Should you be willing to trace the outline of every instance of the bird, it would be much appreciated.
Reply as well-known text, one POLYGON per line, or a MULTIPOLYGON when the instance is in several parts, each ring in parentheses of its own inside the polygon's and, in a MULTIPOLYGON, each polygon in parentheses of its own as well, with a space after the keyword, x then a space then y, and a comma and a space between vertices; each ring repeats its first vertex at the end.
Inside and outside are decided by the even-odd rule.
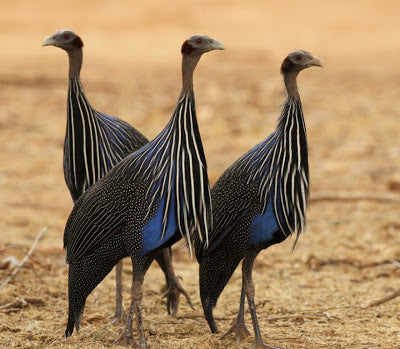
POLYGON ((208 232, 212 224, 210 188, 208 180, 207 166, 197 121, 193 85, 193 72, 202 54, 214 50, 224 50, 223 43, 203 34, 195 34, 185 41, 181 47, 182 59, 182 88, 174 111, 170 120, 162 131, 151 141, 122 160, 97 182, 81 195, 75 204, 66 224, 64 232, 64 247, 66 251, 66 260, 69 265, 68 278, 68 297, 69 303, 67 327, 64 336, 69 338, 75 327, 78 332, 86 298, 104 278, 121 258, 131 257, 133 273, 131 292, 131 303, 125 329, 116 341, 136 345, 132 333, 132 320, 135 313, 140 348, 147 348, 142 319, 141 305, 142 297, 142 286, 144 275, 160 249, 170 246, 184 237, 191 253, 194 237, 207 244, 208 232))
MULTIPOLYGON (((125 157, 148 143, 148 139, 136 129, 126 122, 118 118, 99 112, 92 107, 86 97, 80 78, 83 56, 83 40, 71 30, 60 30, 49 36, 43 41, 42 46, 53 46, 61 48, 67 52, 69 59, 69 83, 67 103, 67 122, 64 149, 63 164, 65 181, 74 202, 89 188, 125 157)), ((167 299, 167 310, 170 315, 175 316, 178 310, 180 293, 185 296, 190 306, 193 307, 189 296, 180 283, 175 274, 172 264, 172 257, 170 247, 160 253, 156 258, 166 277, 167 289, 165 295, 167 299)), ((114 323, 121 322, 123 318, 122 297, 122 261, 116 265, 116 306, 114 318, 114 323)))
POLYGON ((236 268, 242 260, 242 285, 239 312, 232 326, 224 336, 234 332, 237 342, 242 337, 250 334, 245 325, 244 316, 245 297, 247 298, 254 330, 256 348, 274 348, 264 342, 259 327, 254 299, 255 290, 252 278, 253 262, 259 253, 270 246, 281 242, 291 235, 296 234, 295 245, 306 222, 306 210, 309 194, 309 174, 307 136, 301 101, 297 86, 297 77, 300 71, 311 66, 323 67, 320 59, 303 50, 297 50, 290 53, 283 61, 281 69, 286 89, 287 96, 275 129, 266 139, 255 146, 243 155, 224 171, 211 190, 213 223, 213 227, 210 231, 208 245, 198 239, 194 242, 199 268, 199 278, 200 296, 205 317, 212 333, 219 333, 213 315, 213 309, 216 305, 219 297, 236 268))

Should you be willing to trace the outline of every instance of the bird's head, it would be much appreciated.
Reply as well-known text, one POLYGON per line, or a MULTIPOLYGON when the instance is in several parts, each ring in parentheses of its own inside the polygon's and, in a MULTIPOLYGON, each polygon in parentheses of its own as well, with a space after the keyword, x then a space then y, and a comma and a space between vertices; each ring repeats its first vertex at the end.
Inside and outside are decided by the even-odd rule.
POLYGON ((208 36, 200 34, 192 36, 183 43, 181 51, 183 55, 200 55, 207 52, 214 50, 225 50, 223 43, 208 36))
POLYGON ((302 50, 297 50, 290 53, 285 59, 282 64, 281 69, 282 74, 293 72, 298 72, 304 69, 313 66, 323 67, 321 60, 310 53, 306 51, 302 50))
POLYGON ((83 47, 83 43, 80 37, 70 30, 60 30, 48 37, 43 41, 42 46, 54 46, 59 47, 67 51, 70 51, 82 48, 83 47))

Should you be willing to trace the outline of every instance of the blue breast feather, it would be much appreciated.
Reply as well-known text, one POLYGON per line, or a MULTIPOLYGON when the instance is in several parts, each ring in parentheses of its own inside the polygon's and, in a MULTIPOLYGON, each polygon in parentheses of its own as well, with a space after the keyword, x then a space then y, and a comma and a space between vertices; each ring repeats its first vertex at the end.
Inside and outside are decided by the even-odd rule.
POLYGON ((140 253, 142 256, 154 250, 162 245, 170 239, 174 235, 177 230, 176 213, 176 205, 174 196, 171 197, 167 217, 167 223, 163 238, 162 236, 164 211, 166 203, 166 193, 162 199, 161 203, 157 209, 154 217, 150 221, 146 223, 142 229, 142 249, 140 253))
POLYGON ((256 216, 252 219, 250 227, 250 234, 251 232, 250 243, 252 245, 256 245, 267 242, 273 239, 274 235, 279 229, 277 221, 275 217, 271 197, 268 201, 266 209, 263 213, 256 216))

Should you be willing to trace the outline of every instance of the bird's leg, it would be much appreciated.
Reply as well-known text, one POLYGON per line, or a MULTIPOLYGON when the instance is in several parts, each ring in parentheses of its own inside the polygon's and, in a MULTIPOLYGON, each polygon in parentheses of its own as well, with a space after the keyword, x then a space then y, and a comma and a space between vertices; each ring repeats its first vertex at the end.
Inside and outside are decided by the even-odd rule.
MULTIPOLYGON (((136 347, 137 345, 133 337, 132 330, 132 320, 133 318, 134 304, 132 300, 131 303, 127 319, 126 325, 124 330, 122 330, 119 336, 113 343, 114 344, 122 345, 127 347, 129 346, 136 347)), ((132 283, 132 290, 133 288, 133 281, 132 283)))
POLYGON ((256 309, 254 300, 255 294, 255 289, 252 278, 252 272, 253 264, 254 260, 258 253, 258 251, 253 251, 252 253, 246 256, 243 262, 242 268, 244 287, 252 319, 253 327, 255 335, 255 343, 253 348, 259 349, 264 348, 277 349, 279 348, 264 343, 259 326, 256 313, 256 309))
POLYGON ((136 317, 137 330, 139 338, 139 349, 148 349, 143 325, 141 303, 143 294, 142 290, 142 286, 145 274, 154 259, 155 255, 153 254, 149 254, 142 257, 131 257, 132 263, 132 272, 131 303, 130 311, 126 328, 125 332, 126 336, 129 335, 133 340, 132 331, 132 323, 133 311, 136 317))
POLYGON ((179 307, 179 300, 180 294, 183 294, 191 308, 193 309, 193 306, 190 297, 180 284, 178 275, 176 277, 172 264, 172 252, 170 247, 168 248, 163 248, 159 253, 156 258, 156 260, 165 274, 167 289, 163 296, 167 298, 167 308, 168 314, 175 318, 179 307))
POLYGON ((126 319, 126 314, 123 309, 122 302, 122 272, 123 262, 122 260, 117 263, 115 270, 116 268, 116 302, 115 313, 113 317, 111 318, 113 319, 112 324, 118 324, 125 323, 126 319))
POLYGON ((137 345, 133 338, 132 327, 133 315, 135 314, 136 317, 137 329, 139 337, 139 349, 147 349, 147 345, 143 326, 141 306, 142 296, 142 286, 145 274, 154 259, 154 255, 147 255, 143 257, 131 257, 132 263, 132 268, 133 272, 132 275, 131 298, 131 302, 127 322, 125 329, 121 334, 115 343, 128 346, 131 345, 136 347, 137 345))
POLYGON ((246 329, 244 317, 245 293, 245 288, 244 277, 242 280, 242 286, 240 300, 240 304, 239 311, 237 316, 233 321, 232 325, 228 331, 222 336, 221 335, 221 339, 225 338, 228 334, 235 333, 236 335, 236 342, 239 343, 242 337, 246 337, 251 334, 247 328, 246 329))
POLYGON ((136 317, 137 329, 139 337, 139 349, 147 349, 147 345, 144 330, 143 324, 141 307, 142 295, 143 295, 142 290, 143 276, 139 280, 134 278, 131 292, 132 301, 136 317))

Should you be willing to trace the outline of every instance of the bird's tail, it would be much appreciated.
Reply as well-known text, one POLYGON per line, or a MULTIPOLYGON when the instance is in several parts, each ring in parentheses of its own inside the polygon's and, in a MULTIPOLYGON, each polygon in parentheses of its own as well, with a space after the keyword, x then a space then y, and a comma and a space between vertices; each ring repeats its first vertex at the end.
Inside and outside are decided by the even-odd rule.
POLYGON ((68 294, 69 304, 67 328, 64 335, 65 339, 73 333, 75 327, 78 333, 81 318, 84 310, 86 299, 93 290, 106 276, 112 269, 119 260, 126 256, 126 251, 124 254, 120 251, 124 251, 123 247, 119 249, 114 238, 110 240, 99 249, 80 260, 76 262, 71 263, 69 267, 68 288, 68 294), (110 248, 111 245, 115 248, 110 248))
POLYGON ((68 318, 67 327, 64 334, 64 338, 67 338, 72 335, 75 327, 77 332, 79 332, 79 328, 80 322, 83 312, 87 296, 85 297, 76 297, 76 295, 72 295, 71 292, 71 287, 69 287, 69 301, 68 318))
POLYGON ((214 320, 212 312, 217 302, 219 297, 242 258, 239 256, 234 256, 221 246, 214 250, 209 254, 204 255, 200 260, 199 273, 200 295, 204 313, 212 333, 218 333, 218 330, 214 320))
POLYGON ((67 327, 63 337, 67 338, 72 335, 75 327, 78 333, 79 329, 80 320, 82 316, 87 296, 89 295, 96 285, 94 287, 90 287, 88 283, 90 279, 84 269, 84 265, 80 264, 72 264, 69 266, 68 289, 69 306, 68 313, 68 318, 67 327))

